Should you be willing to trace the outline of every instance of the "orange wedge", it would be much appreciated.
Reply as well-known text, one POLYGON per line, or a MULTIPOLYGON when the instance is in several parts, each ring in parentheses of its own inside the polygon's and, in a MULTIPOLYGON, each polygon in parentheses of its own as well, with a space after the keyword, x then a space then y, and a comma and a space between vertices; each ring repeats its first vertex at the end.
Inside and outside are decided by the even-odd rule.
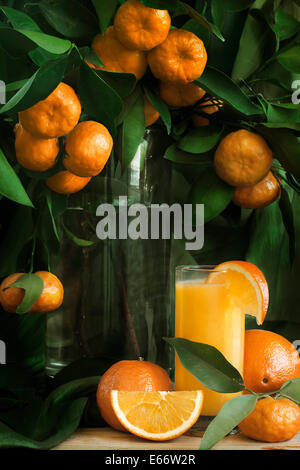
POLYGON ((258 325, 262 324, 265 318, 268 309, 269 301, 269 294, 268 285, 264 275, 258 267, 252 263, 244 261, 230 261, 219 264, 214 270, 221 272, 209 276, 207 282, 216 282, 216 276, 223 281, 227 282, 229 286, 229 290, 230 294, 246 314, 256 317, 256 321, 258 325))
POLYGON ((126 430, 139 437, 151 440, 164 441, 172 439, 181 435, 193 426, 199 418, 202 409, 203 401, 203 391, 184 391, 168 392, 164 391, 150 392, 133 392, 112 390, 110 396, 112 406, 117 417, 126 430))

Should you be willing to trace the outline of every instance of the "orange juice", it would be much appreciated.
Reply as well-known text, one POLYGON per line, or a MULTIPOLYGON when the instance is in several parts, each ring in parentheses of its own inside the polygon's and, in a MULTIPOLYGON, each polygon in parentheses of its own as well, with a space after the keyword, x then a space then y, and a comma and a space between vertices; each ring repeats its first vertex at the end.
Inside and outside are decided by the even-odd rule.
MULTIPOLYGON (((206 283, 204 279, 189 280, 176 282, 175 306, 175 336, 198 342, 209 344, 217 348, 226 358, 242 375, 243 369, 245 321, 244 312, 231 301, 230 294, 225 283, 206 283)), ((204 386, 180 364, 179 358, 175 357, 175 390, 193 390, 200 389, 204 391, 204 404, 202 414, 206 416, 215 416, 225 402, 239 394, 224 394, 212 391, 204 386)))

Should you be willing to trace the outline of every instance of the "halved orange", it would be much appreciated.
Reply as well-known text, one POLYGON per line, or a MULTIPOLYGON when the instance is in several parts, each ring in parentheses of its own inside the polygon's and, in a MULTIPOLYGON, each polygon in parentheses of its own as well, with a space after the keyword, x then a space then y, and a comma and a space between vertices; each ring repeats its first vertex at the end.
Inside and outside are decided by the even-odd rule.
POLYGON ((243 309, 244 313, 255 317, 258 325, 262 324, 265 318, 268 309, 269 301, 269 294, 268 285, 264 275, 258 267, 252 263, 238 260, 239 261, 230 261, 219 264, 214 270, 220 272, 209 276, 206 282, 216 282, 216 276, 228 283, 230 294, 241 308, 243 309))
POLYGON ((126 430, 139 437, 151 440, 164 441, 172 439, 181 435, 193 426, 199 418, 202 409, 203 401, 203 392, 199 390, 195 391, 173 391, 141 392, 112 390, 110 395, 112 406, 117 417, 126 430))

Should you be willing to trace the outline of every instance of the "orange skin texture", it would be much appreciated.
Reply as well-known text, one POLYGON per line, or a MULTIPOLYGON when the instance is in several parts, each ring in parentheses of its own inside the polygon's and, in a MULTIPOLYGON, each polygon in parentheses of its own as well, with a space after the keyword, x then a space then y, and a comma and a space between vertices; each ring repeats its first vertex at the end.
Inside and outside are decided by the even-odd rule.
POLYGON ((110 403, 110 390, 138 391, 173 391, 172 383, 166 371, 159 366, 150 362, 138 360, 124 360, 116 363, 107 370, 100 380, 97 391, 97 403, 101 414, 103 418, 109 425, 117 430, 126 431, 117 418, 110 403))
POLYGON ((254 392, 259 393, 270 392, 278 390, 288 380, 295 378, 300 378, 300 357, 295 347, 285 338, 275 333, 264 330, 257 330, 247 330, 245 334, 244 378, 246 388, 254 392))
POLYGON ((200 127, 209 126, 210 124, 210 123, 209 119, 206 118, 197 114, 193 114, 192 116, 192 120, 193 126, 197 128, 200 127))
POLYGON ((273 159, 273 155, 271 150, 264 139, 258 134, 243 129, 231 133, 222 139, 215 153, 214 160, 215 169, 219 177, 230 185, 237 187, 244 187, 251 186, 259 182, 268 174, 272 164, 273 159))
POLYGON ((179 107, 193 106, 195 104, 205 95, 205 91, 198 86, 194 83, 190 83, 183 85, 179 85, 168 83, 161 82, 160 87, 160 96, 164 101, 164 102, 170 106, 179 107))
POLYGON ((239 428, 243 434, 255 440, 267 442, 282 442, 290 439, 298 433, 300 429, 300 409, 298 405, 290 400, 285 398, 279 398, 275 400, 271 396, 258 401, 253 411, 239 424, 239 428))
POLYGON ((82 189, 88 184, 92 177, 81 177, 77 176, 66 170, 67 171, 61 171, 50 177, 46 181, 47 186, 53 191, 60 194, 70 194, 78 192, 82 189))
POLYGON ((114 27, 110 26, 106 31, 104 35, 99 34, 95 36, 92 42, 92 48, 99 57, 104 65, 104 67, 97 66, 93 66, 94 68, 99 69, 104 68, 110 71, 124 73, 133 73, 139 81, 145 73, 147 68, 147 60, 145 52, 135 50, 131 50, 125 47, 118 39, 115 33, 114 27))
POLYGON ((203 111, 205 113, 210 115, 215 113, 219 111, 219 108, 216 101, 213 99, 208 99, 201 104, 201 111, 203 111))
MULTIPOLYGON (((47 313, 58 309, 62 305, 64 294, 64 290, 61 282, 55 275, 47 271, 39 271, 35 273, 44 281, 44 287, 41 295, 31 308, 28 313, 47 313)), ((25 273, 15 273, 5 278, 2 282, 0 288, 0 302, 4 310, 8 312, 15 313, 17 308, 23 300, 25 293, 23 288, 11 287, 4 291, 3 289, 16 281, 16 280, 25 273)))
POLYGON ((95 176, 101 172, 105 165, 111 153, 113 145, 113 140, 109 132, 106 127, 99 123, 94 121, 85 121, 78 124, 71 133, 67 136, 65 144, 65 149, 67 156, 63 161, 65 168, 75 175, 82 177, 88 177, 95 176))
POLYGON ((147 51, 159 45, 167 38, 171 24, 171 19, 167 10, 163 10, 151 8, 143 4, 137 0, 127 0, 117 11, 114 20, 114 26, 116 34, 120 42, 126 47, 133 50, 147 51))
POLYGON ((144 106, 145 114, 145 121, 146 127, 147 127, 153 124, 159 119, 160 115, 159 113, 150 102, 145 95, 144 100, 145 98, 145 108, 144 106))
POLYGON ((148 63, 154 76, 163 82, 178 84, 186 84, 192 82, 201 76, 205 68, 207 61, 207 53, 203 43, 196 35, 188 31, 176 29, 170 31, 166 40, 148 53, 148 63))
POLYGON ((267 206, 272 203, 279 198, 281 192, 281 188, 279 183, 271 171, 270 171, 267 176, 255 185, 247 187, 241 188, 236 188, 233 197, 232 202, 238 206, 245 208, 253 209, 267 206))
POLYGON ((66 84, 61 82, 53 92, 45 99, 37 103, 33 106, 19 113, 19 118, 20 122, 25 129, 33 135, 45 139, 59 137, 67 134, 75 127, 79 120, 81 112, 81 104, 73 88, 66 84))
POLYGON ((22 302, 25 294, 24 289, 19 288, 15 287, 11 287, 6 290, 3 290, 7 287, 17 281, 19 277, 25 273, 15 273, 6 277, 2 282, 0 286, 0 302, 4 311, 8 312, 15 313, 17 308, 22 302))
POLYGON ((18 163, 23 167, 29 170, 42 172, 51 168, 55 165, 57 156, 59 152, 59 144, 57 138, 43 139, 34 136, 25 130, 21 124, 17 124, 15 127, 15 150, 18 163))

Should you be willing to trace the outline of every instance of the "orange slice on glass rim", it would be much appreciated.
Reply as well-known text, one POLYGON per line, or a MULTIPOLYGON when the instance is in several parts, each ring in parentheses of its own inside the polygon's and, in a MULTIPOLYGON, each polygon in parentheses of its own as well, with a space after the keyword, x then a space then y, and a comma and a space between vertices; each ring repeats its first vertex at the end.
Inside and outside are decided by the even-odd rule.
POLYGON ((219 279, 228 283, 230 295, 233 296, 235 302, 243 309, 244 313, 256 317, 256 321, 258 325, 262 324, 265 318, 268 309, 269 301, 269 294, 268 285, 264 275, 258 267, 252 263, 244 261, 227 261, 216 266, 215 271, 221 271, 215 274, 212 274, 208 277, 207 282, 215 282, 219 279))
POLYGON ((172 439, 181 435, 193 426, 199 418, 202 409, 203 401, 203 392, 199 390, 195 391, 171 391, 141 392, 112 390, 110 397, 112 406, 117 417, 126 430, 139 437, 151 440, 164 441, 172 439))

